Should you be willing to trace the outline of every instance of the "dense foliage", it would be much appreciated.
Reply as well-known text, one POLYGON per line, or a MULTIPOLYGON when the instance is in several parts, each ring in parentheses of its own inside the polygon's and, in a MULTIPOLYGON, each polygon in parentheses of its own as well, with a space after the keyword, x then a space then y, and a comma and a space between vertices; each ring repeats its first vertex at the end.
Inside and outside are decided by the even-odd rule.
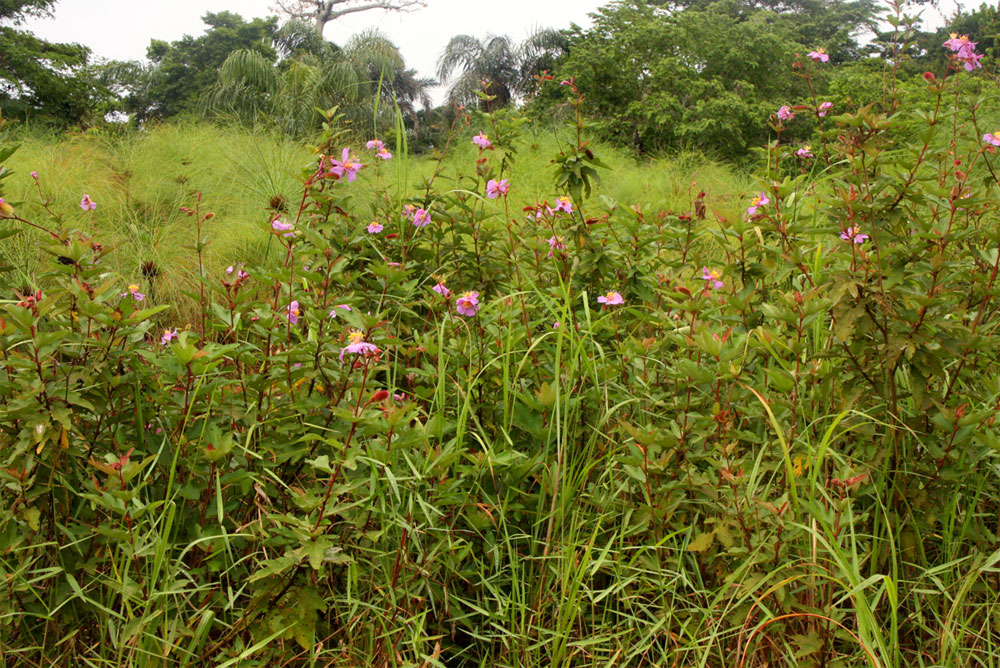
MULTIPOLYGON (((949 26, 927 31, 918 20, 878 21, 873 0, 612 0, 593 14, 590 27, 539 28, 520 44, 504 35, 454 35, 444 48, 438 63, 438 79, 449 88, 447 103, 432 109, 431 90, 438 83, 408 68, 396 45, 378 31, 364 31, 339 45, 323 39, 321 26, 345 13, 374 7, 368 3, 334 2, 284 3, 274 9, 290 19, 279 25, 278 17, 245 19, 231 12, 206 13, 206 32, 171 42, 153 39, 145 61, 92 63, 85 47, 49 44, 17 28, 20 17, 49 10, 49 0, 5 0, 0 18, 14 26, 0 26, 0 105, 8 114, 87 126, 126 120, 141 128, 149 121, 196 115, 249 128, 275 129, 298 139, 318 131, 323 111, 338 107, 346 120, 367 132, 374 116, 376 134, 393 135, 397 105, 410 146, 419 152, 445 143, 458 106, 488 108, 527 104, 531 118, 548 122, 569 112, 558 82, 572 78, 588 93, 587 116, 598 136, 646 156, 696 151, 718 159, 749 164, 754 149, 770 139, 770 114, 787 99, 824 94, 844 110, 885 103, 880 86, 886 58, 892 60, 899 83, 918 84, 924 70, 940 71, 946 62, 940 46, 952 32, 969 35, 985 58, 979 76, 996 74, 997 7, 987 5, 949 17, 949 26), (807 87, 798 65, 815 48, 821 48, 840 69, 832 77, 815 76, 807 87), (479 96, 483 80, 490 84, 487 97, 479 96)), ((406 1, 385 8, 418 10, 422 3, 406 1)), ((815 129, 801 125, 792 131, 802 140, 815 129)))
MULTIPOLYGON (((791 100, 775 118, 759 185, 740 202, 720 200, 693 185, 683 210, 662 210, 590 196, 598 171, 615 174, 585 140, 580 84, 566 81, 574 116, 547 200, 524 199, 510 169, 525 154, 526 120, 511 108, 473 117, 474 137, 458 123, 450 140, 477 147, 466 164, 410 185, 405 144, 343 148, 333 123, 301 176, 301 200, 274 203, 259 222, 268 250, 260 262, 212 272, 202 260, 216 221, 196 196, 185 211, 196 236, 189 322, 156 298, 160 270, 150 265, 130 277, 110 273, 100 236, 23 215, 19 203, 3 202, 3 233, 31 234, 47 251, 51 268, 32 285, 5 285, 0 340, 0 662, 114 665, 547 666, 835 666, 992 665, 1000 654, 1000 459, 1000 367, 1000 253, 997 118, 974 96, 979 82, 962 67, 972 50, 956 43, 945 68, 915 89, 897 87, 891 65, 883 81, 886 108, 820 114, 817 99, 791 100), (804 121, 816 126, 811 147, 785 140, 804 121), (376 184, 373 197, 356 196, 364 182, 376 184)), ((806 86, 831 63, 803 62, 806 86)), ((79 205, 89 216, 100 203, 85 195, 79 205)))
POLYGON ((86 68, 90 51, 79 44, 61 44, 49 42, 17 27, 26 17, 43 14, 51 8, 56 0, 0 0, 0 107, 10 116, 24 117, 37 115, 64 123, 78 123, 92 121, 91 114, 100 89, 86 68))
POLYGON ((531 96, 536 91, 539 75, 551 70, 568 49, 568 40, 561 32, 550 29, 537 29, 521 43, 515 43, 510 37, 503 35, 489 35, 483 39, 468 35, 456 35, 451 38, 438 60, 438 78, 449 85, 448 98, 452 104, 463 105, 477 104, 485 109, 495 106, 504 106, 531 96), (491 94, 488 99, 478 96, 485 81, 491 94))
POLYGON ((628 0, 611 3, 594 14, 591 28, 573 27, 568 56, 557 66, 557 80, 572 76, 586 91, 601 91, 590 99, 591 111, 602 133, 633 145, 638 150, 651 151, 683 146, 730 158, 738 157, 767 140, 769 112, 780 99, 804 93, 804 86, 791 67, 796 58, 817 47, 825 48, 835 63, 856 57, 856 38, 872 22, 872 2, 842 2, 776 3, 764 6, 735 0, 693 4, 670 11, 646 0, 628 0))
POLYGON ((227 11, 217 13, 206 13, 202 20, 208 27, 203 35, 196 37, 187 35, 172 44, 158 39, 151 42, 147 52, 150 63, 147 69, 138 63, 132 64, 139 76, 122 79, 128 91, 124 109, 140 121, 152 118, 162 119, 201 110, 201 97, 217 80, 219 69, 230 54, 237 50, 248 50, 272 63, 278 55, 271 42, 277 28, 277 19, 254 19, 248 22, 238 15, 227 11))
POLYGON ((276 64, 253 50, 242 49, 231 52, 222 64, 215 82, 205 93, 203 103, 210 115, 223 118, 233 118, 250 127, 275 127, 289 136, 313 135, 323 121, 322 110, 334 106, 342 109, 346 122, 368 127, 373 123, 380 128, 395 125, 397 113, 408 127, 418 131, 417 104, 430 105, 428 90, 434 81, 418 77, 414 70, 405 68, 404 59, 395 44, 376 29, 356 34, 341 48, 316 37, 312 28, 304 23, 291 22, 283 26, 276 39, 285 57, 276 64))

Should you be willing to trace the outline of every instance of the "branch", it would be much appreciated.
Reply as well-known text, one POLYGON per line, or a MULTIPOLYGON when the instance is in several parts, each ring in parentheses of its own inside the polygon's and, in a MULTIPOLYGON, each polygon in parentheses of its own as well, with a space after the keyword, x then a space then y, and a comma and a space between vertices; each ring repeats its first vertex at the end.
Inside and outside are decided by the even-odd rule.
POLYGON ((286 14, 293 18, 314 20, 320 36, 326 24, 345 15, 377 9, 383 9, 387 11, 408 11, 427 6, 425 0, 373 0, 354 6, 336 7, 350 3, 358 2, 361 0, 275 0, 277 5, 271 10, 286 14))
POLYGON ((270 8, 272 11, 279 12, 286 14, 293 18, 303 19, 308 18, 313 18, 317 13, 317 8, 310 9, 307 4, 301 1, 290 3, 286 0, 276 0, 278 6, 270 8))
POLYGON ((335 6, 354 1, 355 0, 328 0, 324 4, 322 16, 324 23, 337 19, 347 14, 366 11, 374 9, 383 9, 389 11, 410 11, 422 7, 426 7, 426 3, 422 0, 386 0, 369 2, 361 5, 334 10, 335 6))

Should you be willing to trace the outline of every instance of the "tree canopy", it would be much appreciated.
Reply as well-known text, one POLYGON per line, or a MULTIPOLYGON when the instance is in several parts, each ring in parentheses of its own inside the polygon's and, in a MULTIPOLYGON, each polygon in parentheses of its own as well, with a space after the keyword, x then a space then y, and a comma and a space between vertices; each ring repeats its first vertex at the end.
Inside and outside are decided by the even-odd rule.
POLYGON ((375 30, 364 31, 353 36, 342 48, 316 37, 306 22, 293 21, 280 28, 275 40, 285 57, 276 63, 257 52, 247 49, 234 50, 221 65, 217 80, 205 97, 207 110, 214 115, 233 117, 245 122, 270 124, 289 134, 300 135, 316 128, 324 117, 317 110, 338 106, 347 119, 359 124, 371 122, 378 98, 381 113, 394 112, 395 103, 412 123, 415 119, 416 103, 430 104, 428 89, 435 82, 418 76, 415 71, 407 69, 399 49, 383 34, 375 30))
POLYGON ((62 44, 49 42, 17 27, 26 17, 43 15, 49 12, 56 0, 0 0, 0 105, 8 116, 16 117, 36 114, 66 122, 80 122, 88 115, 96 89, 95 83, 85 75, 90 53, 87 48, 78 44, 62 44))
MULTIPOLYGON (((767 119, 781 101, 794 95, 801 85, 791 68, 796 55, 823 46, 834 58, 849 59, 857 56, 857 33, 870 23, 873 7, 870 0, 798 0, 794 2, 760 2, 740 0, 693 0, 679 4, 644 0, 618 0, 592 13, 593 25, 585 29, 574 25, 569 34, 569 52, 556 69, 560 79, 573 78, 588 97, 587 107, 604 133, 646 151, 680 146, 708 151, 722 157, 736 157, 767 139, 767 119)), ((552 104, 551 91, 546 103, 552 104)))
MULTIPOLYGON (((518 104, 531 100, 540 117, 551 118, 565 103, 566 87, 540 84, 546 71, 561 80, 573 78, 585 97, 584 111, 601 135, 646 152, 694 148, 728 160, 741 157, 770 137, 769 119, 780 106, 816 93, 854 104, 869 98, 883 72, 881 54, 895 35, 877 32, 874 0, 612 0, 592 14, 591 26, 538 30, 520 43, 505 35, 453 35, 438 60, 438 78, 449 86, 449 101, 468 106, 518 104), (815 48, 823 48, 838 67, 819 71, 808 89, 794 64, 815 48), (491 98, 480 97, 485 83, 491 98)), ((50 43, 22 29, 24 18, 50 14, 57 0, 0 0, 0 105, 7 116, 46 117, 64 123, 92 123, 112 109, 128 112, 136 122, 194 113, 267 124, 296 135, 313 131, 322 117, 316 110, 336 107, 354 126, 385 123, 398 105, 408 127, 431 126, 448 112, 418 111, 431 105, 429 91, 437 83, 408 68, 397 46, 379 32, 361 32, 340 46, 323 38, 322 26, 346 14, 371 10, 404 11, 424 5, 418 0, 282 0, 275 9, 292 18, 279 25, 278 17, 246 19, 230 11, 204 14, 205 32, 170 42, 153 39, 147 50, 148 60, 91 64, 87 47, 50 43)), ((912 78, 945 68, 948 54, 941 46, 950 31, 969 35, 985 56, 985 72, 995 71, 1000 49, 1000 9, 984 4, 978 10, 956 14, 947 28, 924 32, 915 21, 904 27, 903 45, 894 55, 898 76, 912 78)), ((796 124, 794 132, 809 133, 808 122, 796 124)))
POLYGON ((449 99, 460 104, 474 104, 477 100, 477 92, 482 91, 485 83, 496 104, 505 105, 520 97, 527 97, 532 91, 534 82, 533 77, 542 70, 553 66, 566 51, 567 41, 561 32, 549 29, 538 29, 518 45, 507 35, 488 35, 482 39, 463 34, 452 37, 438 61, 438 77, 444 83, 450 82, 449 99))
POLYGON ((208 27, 204 34, 196 37, 188 35, 171 43, 153 39, 147 50, 150 66, 134 63, 131 68, 121 68, 124 78, 120 81, 130 90, 125 108, 140 120, 171 117, 182 113, 199 111, 200 99, 215 83, 220 68, 233 51, 245 50, 255 53, 268 62, 274 62, 278 54, 272 43, 278 28, 276 18, 255 18, 249 21, 232 12, 225 11, 216 13, 206 13, 202 20, 208 27))

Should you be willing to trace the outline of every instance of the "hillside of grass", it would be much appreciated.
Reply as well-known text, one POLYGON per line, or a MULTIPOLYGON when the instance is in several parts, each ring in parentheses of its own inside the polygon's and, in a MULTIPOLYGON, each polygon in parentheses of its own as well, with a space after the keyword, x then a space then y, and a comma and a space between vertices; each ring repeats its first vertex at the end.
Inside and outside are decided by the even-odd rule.
MULTIPOLYGON (((159 268, 159 297, 166 303, 181 301, 197 262, 191 250, 196 240, 195 228, 181 207, 193 208, 201 192, 200 210, 216 213, 204 232, 209 241, 204 258, 209 275, 237 262, 260 263, 267 248, 269 216, 275 201, 293 209, 301 197, 303 172, 316 159, 310 146, 277 136, 207 124, 161 124, 148 130, 114 134, 30 135, 19 137, 23 145, 7 164, 16 173, 5 182, 7 197, 30 219, 49 217, 42 203, 59 212, 65 225, 86 230, 114 248, 107 265, 129 283, 141 277, 141 265, 152 261, 159 268), (86 193, 99 205, 93 212, 75 206, 86 193), (38 185, 29 175, 38 172, 38 185)), ((674 160, 640 161, 621 150, 596 145, 595 149, 613 169, 596 186, 594 195, 608 197, 626 207, 640 203, 650 211, 679 211, 688 205, 694 188, 706 190, 712 198, 729 199, 746 189, 747 177, 730 168, 691 156, 674 160)), ((552 160, 561 143, 547 128, 531 131, 508 171, 523 202, 555 200, 552 160)), ((458 176, 474 172, 473 147, 464 136, 440 166, 433 153, 409 156, 407 186, 414 191, 439 168, 441 188, 458 187, 458 176)), ((28 234, 0 244, 0 263, 10 265, 18 283, 32 286, 41 260, 34 235, 28 234)), ((366 179, 356 187, 356 199, 371 200, 376 189, 396 190, 396 171, 387 164, 377 179, 366 179)), ((352 150, 368 164, 366 174, 375 169, 374 157, 355 141, 352 150)), ((361 227, 369 222, 363 211, 353 214, 353 223, 361 227)))

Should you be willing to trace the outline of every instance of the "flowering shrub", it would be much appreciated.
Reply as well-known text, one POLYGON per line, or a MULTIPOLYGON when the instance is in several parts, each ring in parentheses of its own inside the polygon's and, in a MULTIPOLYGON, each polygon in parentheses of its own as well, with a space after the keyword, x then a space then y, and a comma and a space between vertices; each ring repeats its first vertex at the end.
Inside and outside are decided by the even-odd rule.
MULTIPOLYGON (((17 202, 3 202, 1 234, 33 234, 53 260, 36 286, 5 285, 0 333, 0 652, 37 663, 57 651, 74 661, 192 665, 700 665, 918 665, 928 654, 960 666, 997 647, 997 416, 1000 406, 996 146, 957 90, 967 64, 955 58, 925 85, 933 113, 830 112, 805 150, 782 140, 780 123, 797 123, 820 104, 785 105, 756 192, 733 204, 694 189, 687 211, 653 211, 588 198, 602 164, 583 137, 579 114, 567 148, 557 156, 550 200, 522 200, 512 172, 524 119, 507 110, 480 117, 475 161, 442 186, 435 176, 417 190, 358 202, 351 192, 390 158, 361 163, 327 135, 303 173, 301 206, 261 217, 271 261, 213 272, 198 265, 195 323, 180 322, 141 277, 110 275, 101 243, 78 231, 19 217, 17 202), (897 140, 904 122, 913 141, 897 140)), ((200 235, 213 225, 199 203, 189 211, 200 235)))

